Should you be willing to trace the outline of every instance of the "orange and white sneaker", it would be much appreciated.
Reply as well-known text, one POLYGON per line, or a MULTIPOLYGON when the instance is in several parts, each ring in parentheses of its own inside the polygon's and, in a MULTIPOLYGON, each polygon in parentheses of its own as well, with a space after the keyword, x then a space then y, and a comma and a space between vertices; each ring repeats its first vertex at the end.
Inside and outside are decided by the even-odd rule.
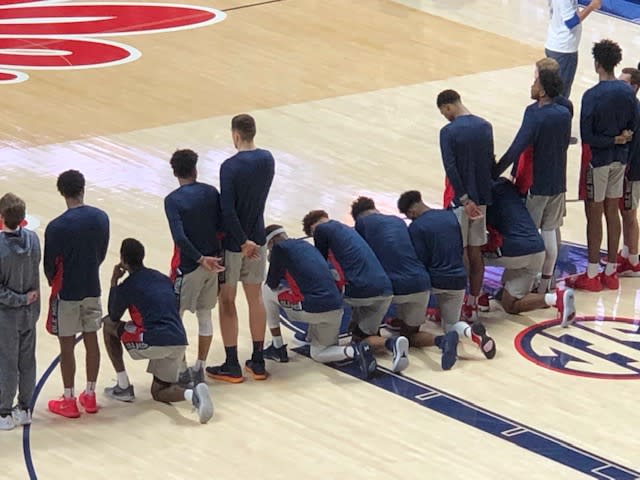
POLYGON ((600 272, 600 281, 603 287, 608 289, 615 290, 619 289, 619 280, 617 272, 614 272, 610 275, 606 275, 605 272, 600 272))
POLYGON ((561 327, 566 328, 574 321, 576 313, 575 302, 575 296, 572 288, 564 289, 556 288, 556 306, 558 313, 558 317, 561 321, 561 327))
POLYGON ((619 276, 626 277, 636 277, 640 276, 640 263, 632 265, 628 258, 622 258, 618 263, 617 272, 619 276))
POLYGON ((48 408, 52 413, 63 416, 67 418, 76 418, 80 417, 80 412, 77 405, 76 398, 74 397, 67 398, 62 396, 60 399, 54 400, 50 400, 48 403, 48 408))
POLYGON ((91 394, 85 391, 79 395, 79 401, 80 405, 84 408, 86 413, 90 414, 94 414, 98 412, 98 408, 95 393, 91 394))
POLYGON ((575 289, 583 290, 593 292, 599 292, 602 290, 603 286, 601 282, 601 276, 597 274, 594 278, 589 278, 587 272, 585 272, 572 279, 568 279, 565 281, 566 285, 571 287, 575 289))

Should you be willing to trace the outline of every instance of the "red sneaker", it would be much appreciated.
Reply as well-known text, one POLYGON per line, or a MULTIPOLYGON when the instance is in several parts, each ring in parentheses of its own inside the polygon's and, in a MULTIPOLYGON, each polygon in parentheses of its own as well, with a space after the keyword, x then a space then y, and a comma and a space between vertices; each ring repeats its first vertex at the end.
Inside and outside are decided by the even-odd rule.
POLYGON ((461 320, 470 323, 474 322, 478 317, 478 305, 467 305, 466 303, 462 305, 461 316, 461 320))
POLYGON ((486 293, 484 293, 478 297, 478 303, 477 301, 478 310, 482 312, 489 312, 490 310, 490 306, 489 295, 486 293))
POLYGON ((617 272, 619 276, 628 277, 635 277, 640 276, 640 263, 634 266, 630 263, 629 259, 623 258, 618 262, 617 272))
POLYGON ((439 308, 435 307, 430 307, 432 308, 427 308, 426 313, 426 319, 435 323, 441 323, 441 319, 440 312, 439 308))
POLYGON ((79 397, 79 401, 80 405, 84 408, 86 413, 90 414, 94 414, 98 412, 98 408, 95 393, 91 394, 86 392, 81 393, 79 397))
POLYGON ((600 281, 603 287, 608 289, 617 290, 619 287, 619 281, 617 273, 615 272, 610 275, 606 275, 603 271, 600 275, 600 281))
POLYGON ((589 278, 586 272, 585 272, 572 279, 571 282, 568 278, 565 283, 572 288, 594 292, 600 292, 603 287, 601 281, 601 279, 599 275, 593 278, 589 278))
POLYGON ((77 405, 75 397, 68 398, 62 397, 57 400, 50 400, 48 403, 48 408, 52 413, 63 416, 67 418, 76 418, 80 417, 80 412, 77 405))

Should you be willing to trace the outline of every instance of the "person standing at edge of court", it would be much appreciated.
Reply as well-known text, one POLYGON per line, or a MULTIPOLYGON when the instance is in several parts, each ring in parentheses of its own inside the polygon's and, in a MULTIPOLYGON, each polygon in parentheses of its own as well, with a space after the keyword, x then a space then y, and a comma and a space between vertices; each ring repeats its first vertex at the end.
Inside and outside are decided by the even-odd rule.
POLYGON ((221 205, 224 229, 224 262, 225 270, 221 275, 219 302, 220 328, 225 347, 226 359, 222 365, 207 367, 206 372, 210 378, 238 384, 244 380, 237 353, 238 319, 235 303, 238 281, 242 282, 249 309, 249 321, 253 347, 252 357, 245 364, 245 369, 256 380, 265 380, 267 375, 263 353, 266 325, 266 313, 262 295, 262 286, 266 273, 266 259, 267 255, 264 216, 265 205, 274 176, 275 162, 271 152, 256 147, 254 141, 256 126, 254 118, 244 113, 233 117, 231 124, 233 142, 238 153, 223 162, 220 169, 221 205))

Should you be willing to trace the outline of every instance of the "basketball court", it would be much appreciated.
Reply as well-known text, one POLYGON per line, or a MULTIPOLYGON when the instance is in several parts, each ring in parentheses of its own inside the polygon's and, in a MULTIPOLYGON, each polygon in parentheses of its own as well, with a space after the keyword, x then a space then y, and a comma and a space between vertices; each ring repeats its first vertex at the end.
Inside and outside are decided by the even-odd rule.
MULTIPOLYGON (((66 208, 54 185, 57 175, 70 167, 82 170, 87 180, 86 201, 110 214, 112 232, 109 253, 101 272, 105 308, 108 282, 121 240, 132 235, 146 244, 148 266, 167 272, 173 247, 163 208, 163 197, 178 185, 167 162, 175 148, 191 148, 200 154, 199 179, 217 186, 220 163, 234 153, 229 120, 236 113, 252 113, 258 124, 257 144, 274 152, 276 175, 267 206, 266 222, 283 224, 293 235, 302 235, 301 218, 316 207, 349 224, 349 205, 358 195, 371 195, 384 213, 396 213, 396 199, 404 190, 419 189, 429 204, 440 206, 444 181, 437 134, 446 121, 435 108, 435 95, 446 87, 458 90, 470 110, 493 123, 497 156, 503 154, 516 133, 529 98, 534 62, 542 56, 548 18, 547 0, 470 0, 463 2, 428 0, 276 0, 261 2, 224 0, 171 3, 0 0, 0 192, 12 191, 26 199, 30 224, 43 239, 45 225, 66 208)), ((349 366, 329 367, 312 362, 301 349, 288 364, 268 363, 269 381, 237 384, 209 383, 217 412, 209 424, 199 426, 186 403, 169 406, 152 401, 144 362, 126 362, 138 399, 131 405, 109 400, 100 393, 116 379, 104 349, 98 382, 100 413, 71 420, 47 412, 46 401, 62 394, 61 378, 55 363, 59 345, 39 321, 37 354, 39 387, 32 427, 0 434, 0 479, 54 479, 89 478, 182 479, 186 478, 423 479, 640 479, 637 401, 640 396, 640 279, 623 279, 617 292, 577 293, 579 322, 568 331, 556 326, 552 309, 519 316, 506 315, 497 304, 483 319, 499 348, 496 358, 489 362, 469 344, 460 349, 462 357, 451 371, 441 372, 437 350, 411 351, 411 365, 401 376, 389 372, 390 357, 380 357, 380 374, 370 382, 361 381, 349 366)), ((577 107, 582 93, 597 81, 590 54, 591 42, 610 37, 623 47, 623 66, 637 66, 638 25, 595 13, 585 23, 572 99, 577 107)), ((569 203, 563 233, 569 258, 580 257, 586 234, 582 203, 569 203)), ((580 148, 569 147, 568 198, 576 198, 580 148)), ((251 348, 245 302, 240 300, 240 359, 247 358, 251 348)), ((84 387, 83 348, 77 349, 76 389, 84 387)), ((221 363, 224 354, 217 329, 209 364, 221 363)), ((196 317, 187 315, 184 322, 191 339, 196 337, 196 317)), ((291 348, 294 332, 285 332, 291 348)), ((194 341, 187 358, 194 359, 194 341)))

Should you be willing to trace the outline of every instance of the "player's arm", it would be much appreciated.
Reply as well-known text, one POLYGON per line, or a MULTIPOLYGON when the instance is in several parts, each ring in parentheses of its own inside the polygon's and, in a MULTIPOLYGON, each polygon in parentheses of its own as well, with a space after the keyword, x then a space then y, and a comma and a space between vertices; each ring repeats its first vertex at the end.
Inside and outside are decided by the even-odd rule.
POLYGON ((266 283, 269 288, 275 291, 279 286, 281 281, 284 277, 286 269, 283 260, 282 248, 278 245, 275 245, 272 249, 266 283))
POLYGON ((494 179, 498 178, 509 166, 513 164, 513 168, 512 175, 515 175, 515 171, 517 171, 517 163, 521 154, 527 147, 533 143, 535 131, 535 124, 531 116, 526 110, 525 112, 521 126, 514 139, 511 145, 499 161, 494 167, 493 176, 494 179))
POLYGON ((43 264, 44 272, 50 286, 51 285, 56 274, 57 269, 56 260, 61 254, 61 249, 53 229, 49 225, 45 231, 45 236, 44 259, 43 264))
POLYGON ((325 233, 326 228, 318 228, 322 226, 318 225, 315 229, 313 236, 315 245, 317 249, 318 249, 325 259, 327 259, 329 254, 329 241, 326 231, 325 233))
POLYGON ((580 125, 581 137, 583 142, 591 147, 602 148, 610 147, 617 143, 616 137, 601 134, 596 132, 594 127, 595 119, 594 115, 595 103, 588 91, 583 97, 582 102, 580 125))
POLYGON ((168 197, 165 200, 165 211, 172 237, 175 243, 179 248, 181 253, 191 260, 197 262, 202 259, 203 255, 195 247, 185 234, 183 222, 176 203, 168 197))
POLYGON ((245 244, 249 239, 243 229, 235 208, 235 189, 233 172, 228 172, 229 168, 222 167, 220 173, 220 183, 221 185, 220 200, 222 215, 222 219, 224 223, 226 231, 241 246, 245 244))
POLYGON ((11 289, 4 285, 0 285, 0 305, 10 308, 17 308, 25 306, 29 304, 28 299, 28 294, 23 294, 15 291, 11 289))
POLYGON ((446 176, 454 190, 457 199, 463 203, 465 199, 468 199, 467 191, 464 187, 456 162, 456 158, 453 146, 454 145, 454 141, 447 127, 440 130, 440 147, 446 176))
POLYGON ((584 8, 577 11, 578 12, 574 11, 572 16, 569 16, 569 9, 573 10, 572 2, 568 0, 563 1, 563 6, 562 17, 564 21, 566 26, 570 29, 574 28, 577 24, 582 22, 594 11, 600 9, 602 0, 592 0, 589 5, 584 8))
POLYGON ((114 268, 111 280, 111 287, 109 292, 108 307, 109 318, 113 321, 116 322, 120 321, 128 307, 128 302, 126 301, 127 291, 126 285, 118 285, 119 280, 124 276, 125 272, 124 268, 119 264, 113 267, 114 268))
POLYGON ((110 224, 108 216, 104 214, 103 234, 99 248, 99 262, 100 264, 105 260, 108 248, 109 241, 110 235, 110 224))

